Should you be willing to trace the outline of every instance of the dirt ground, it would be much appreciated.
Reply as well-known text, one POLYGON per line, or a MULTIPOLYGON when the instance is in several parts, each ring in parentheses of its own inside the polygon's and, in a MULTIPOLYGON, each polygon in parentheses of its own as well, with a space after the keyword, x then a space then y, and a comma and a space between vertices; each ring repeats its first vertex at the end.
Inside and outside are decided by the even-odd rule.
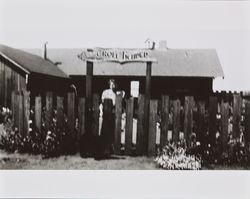
POLYGON ((101 160, 96 160, 92 158, 81 158, 79 154, 66 156, 62 156, 55 158, 49 158, 43 159, 42 155, 35 155, 12 153, 7 153, 4 151, 0 150, 0 169, 34 169, 38 170, 43 169, 52 169, 52 170, 56 169, 60 170, 61 169, 72 169, 95 170, 119 170, 123 169, 130 170, 135 170, 139 169, 146 170, 153 170, 158 169, 152 158, 144 157, 115 156, 113 156, 109 159, 101 160))

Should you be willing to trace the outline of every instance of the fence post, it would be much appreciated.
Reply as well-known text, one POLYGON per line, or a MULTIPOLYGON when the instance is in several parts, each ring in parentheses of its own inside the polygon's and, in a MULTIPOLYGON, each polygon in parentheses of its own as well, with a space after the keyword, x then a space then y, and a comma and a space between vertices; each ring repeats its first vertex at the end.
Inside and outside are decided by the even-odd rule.
POLYGON ((116 96, 115 109, 115 133, 114 146, 115 154, 120 154, 121 144, 121 126, 122 110, 122 97, 123 96, 120 95, 116 96))
POLYGON ((238 94, 234 94, 233 97, 233 138, 238 138, 240 135, 240 124, 241 114, 241 110, 242 100, 240 95, 238 94))
POLYGON ((42 105, 41 96, 36 96, 35 99, 35 125, 39 132, 41 132, 42 115, 42 105))
POLYGON ((30 92, 23 90, 23 116, 24 114, 23 119, 23 132, 24 130, 23 134, 25 135, 28 135, 29 131, 29 126, 30 110, 30 92))
POLYGON ((161 99, 161 130, 160 141, 160 145, 162 148, 165 144, 166 145, 168 137, 168 131, 169 115, 169 96, 165 96, 163 95, 161 99))
POLYGON ((126 123, 125 140, 125 154, 130 155, 132 151, 132 143, 133 127, 133 116, 134 102, 134 98, 132 97, 128 99, 127 98, 126 109, 126 123))
POLYGON ((148 156, 154 156, 156 151, 155 152, 156 144, 156 129, 158 114, 157 116, 158 102, 157 100, 150 100, 150 107, 149 122, 149 126, 148 143, 148 156))
POLYGON ((47 92, 46 95, 46 105, 45 120, 45 126, 47 132, 50 128, 51 130, 51 126, 53 117, 53 93, 51 92, 47 92))
POLYGON ((57 96, 57 112, 56 116, 57 120, 57 126, 59 129, 63 128, 64 122, 64 113, 63 108, 64 110, 63 102, 64 98, 59 96, 57 96))
POLYGON ((190 137, 192 133, 193 125, 193 110, 192 112, 194 100, 193 96, 185 96, 184 114, 184 136, 186 140, 187 145, 189 148, 190 144, 190 137))
POLYGON ((137 129, 136 152, 137 155, 141 155, 146 154, 147 150, 144 149, 146 149, 145 146, 147 146, 147 137, 145 137, 144 126, 144 115, 145 99, 144 95, 140 94, 138 100, 138 114, 137 129))
POLYGON ((250 101, 248 101, 246 102, 245 117, 245 141, 248 147, 249 147, 250 137, 250 101))
POLYGON ((172 137, 173 141, 178 141, 179 137, 180 127, 180 101, 181 100, 177 99, 173 101, 173 132, 172 137))
POLYGON ((228 102, 224 102, 224 101, 222 98, 221 105, 221 134, 222 146, 223 152, 225 152, 227 148, 228 129, 228 126, 229 122, 228 124, 229 114, 229 104, 228 102))
POLYGON ((212 145, 214 145, 215 141, 216 127, 216 117, 218 105, 218 101, 217 97, 211 96, 209 98, 209 140, 212 145))
POLYGON ((98 135, 99 133, 99 112, 100 114, 99 107, 99 96, 98 94, 94 94, 93 97, 93 110, 92 115, 93 119, 92 122, 93 120, 92 125, 92 134, 94 135, 98 135))
POLYGON ((72 136, 74 140, 76 139, 75 128, 75 93, 73 92, 69 92, 67 95, 67 124, 69 132, 72 136))
POLYGON ((78 122, 79 126, 78 133, 78 141, 80 141, 80 138, 83 134, 84 136, 85 130, 85 98, 79 98, 78 103, 78 122))

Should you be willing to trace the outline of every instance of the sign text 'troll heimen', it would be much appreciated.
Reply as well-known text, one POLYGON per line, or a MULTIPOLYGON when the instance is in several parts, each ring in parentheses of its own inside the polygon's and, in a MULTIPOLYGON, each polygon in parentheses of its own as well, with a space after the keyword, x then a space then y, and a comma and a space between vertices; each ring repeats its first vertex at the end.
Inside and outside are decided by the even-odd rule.
POLYGON ((108 49, 100 48, 97 48, 93 49, 88 49, 84 51, 78 55, 78 58, 84 61, 105 61, 125 63, 126 62, 153 62, 157 61, 151 56, 151 50, 143 49, 108 49))

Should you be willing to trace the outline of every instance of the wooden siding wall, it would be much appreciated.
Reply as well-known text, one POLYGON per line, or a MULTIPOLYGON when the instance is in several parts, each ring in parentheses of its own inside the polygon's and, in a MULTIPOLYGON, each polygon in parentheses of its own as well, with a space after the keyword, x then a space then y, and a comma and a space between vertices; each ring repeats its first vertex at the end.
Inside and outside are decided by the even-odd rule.
POLYGON ((21 71, 15 70, 14 69, 15 66, 12 64, 2 59, 0 59, 0 107, 4 106, 5 107, 9 107, 10 109, 11 101, 11 95, 12 91, 20 91, 25 89, 26 91, 25 73, 21 71))

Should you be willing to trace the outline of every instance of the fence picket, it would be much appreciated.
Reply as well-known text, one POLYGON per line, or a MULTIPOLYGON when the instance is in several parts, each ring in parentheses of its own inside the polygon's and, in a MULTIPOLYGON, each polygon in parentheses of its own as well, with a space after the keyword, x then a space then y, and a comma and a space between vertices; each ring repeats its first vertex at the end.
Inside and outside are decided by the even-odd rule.
POLYGON ((180 101, 179 99, 175 99, 174 101, 173 99, 173 132, 172 137, 173 141, 178 141, 179 137, 180 127, 180 101))
POLYGON ((168 137, 168 131, 169 115, 169 96, 165 96, 163 95, 161 99, 161 130, 160 141, 160 145, 162 148, 165 144, 166 145, 168 137))
POLYGON ((222 100, 221 103, 221 132, 222 148, 224 152, 225 152, 227 148, 228 129, 229 121, 228 123, 229 117, 229 104, 228 102, 224 102, 224 100, 222 100))
POLYGON ((197 117, 197 140, 198 140, 203 144, 205 136, 205 135, 206 129, 207 131, 205 124, 206 126, 205 121, 205 101, 198 101, 198 102, 197 106, 198 104, 197 117))
POLYGON ((42 116, 42 103, 41 96, 36 96, 35 99, 35 125, 39 132, 41 132, 42 116))
POLYGON ((132 143, 133 127, 133 118, 134 102, 134 98, 132 97, 128 99, 127 98, 126 109, 126 123, 125 140, 125 154, 130 155, 132 151, 132 143))
POLYGON ((68 129, 70 134, 72 135, 73 139, 76 139, 75 128, 75 93, 73 92, 69 92, 67 95, 67 123, 68 129))
POLYGON ((215 143, 216 126, 216 117, 218 105, 218 101, 217 97, 211 96, 209 98, 209 140, 212 145, 215 143))
POLYGON ((146 145, 147 147, 147 137, 145 137, 144 126, 144 121, 145 99, 144 95, 140 94, 138 100, 138 116, 137 129, 136 152, 137 155, 141 155, 146 154, 147 150, 145 147, 146 145))
POLYGON ((157 116, 158 102, 157 100, 150 100, 150 107, 149 122, 149 126, 148 143, 148 156, 154 156, 156 151, 155 152, 156 146, 156 133, 158 114, 157 116))
POLYGON ((240 95, 238 94, 234 94, 233 97, 233 136, 234 138, 238 138, 240 135, 240 124, 241 114, 241 110, 242 100, 240 95))
POLYGON ((51 127, 53 116, 53 93, 51 92, 47 92, 46 95, 46 105, 45 120, 45 127, 47 131, 50 129, 51 129, 51 127))
POLYGON ((57 112, 56 116, 57 120, 57 127, 61 129, 62 127, 63 129, 64 121, 64 109, 63 102, 64 98, 59 96, 57 96, 57 112))
POLYGON ((187 146, 190 146, 190 137, 192 132, 193 124, 193 110, 192 112, 194 100, 193 96, 185 96, 184 114, 184 136, 186 140, 187 144, 187 146))
POLYGON ((114 150, 115 154, 120 154, 121 144, 121 127, 122 111, 122 97, 123 96, 119 95, 117 97, 116 95, 115 112, 115 133, 114 146, 114 150))
POLYGON ((23 133, 24 135, 28 135, 29 133, 29 127, 30 111, 30 92, 23 90, 23 133))

